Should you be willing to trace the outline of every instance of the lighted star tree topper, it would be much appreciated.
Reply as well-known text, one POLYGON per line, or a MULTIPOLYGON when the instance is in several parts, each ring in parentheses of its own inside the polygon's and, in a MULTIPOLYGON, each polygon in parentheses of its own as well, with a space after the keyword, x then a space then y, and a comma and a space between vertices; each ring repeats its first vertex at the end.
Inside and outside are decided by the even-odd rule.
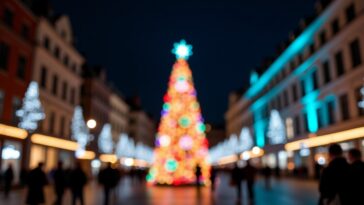
POLYGON ((196 91, 193 84, 192 73, 186 60, 192 55, 192 46, 187 44, 183 39, 179 43, 175 43, 172 53, 175 54, 177 59, 173 67, 169 82, 167 93, 165 94, 163 108, 161 114, 161 118, 156 139, 156 147, 154 153, 154 162, 147 177, 148 182, 155 184, 178 185, 192 184, 196 181, 195 170, 197 166, 201 166, 202 175, 199 181, 205 184, 209 184, 209 165, 207 161, 208 153, 208 143, 205 134, 205 126, 201 111, 200 106, 197 100, 196 91))

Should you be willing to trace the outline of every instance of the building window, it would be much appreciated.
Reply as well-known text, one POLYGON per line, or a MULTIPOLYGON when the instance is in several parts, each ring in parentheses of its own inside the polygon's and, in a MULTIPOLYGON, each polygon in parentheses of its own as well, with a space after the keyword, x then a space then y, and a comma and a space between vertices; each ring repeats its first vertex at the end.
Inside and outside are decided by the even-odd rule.
MULTIPOLYGON (((285 125, 286 123, 286 134, 288 139, 292 139, 294 137, 294 133, 293 122, 292 118, 286 118, 285 125)), ((122 128, 121 131, 123 130, 122 128)))
POLYGON ((29 37, 29 27, 27 25, 23 24, 21 28, 21 35, 23 38, 27 40, 29 37))
POLYGON ((340 29, 339 24, 339 19, 338 18, 334 20, 331 24, 332 31, 333 35, 337 34, 338 33, 340 29))
POLYGON ((60 55, 60 50, 58 46, 56 46, 54 50, 54 54, 55 58, 59 59, 60 55))
POLYGON ((312 74, 313 88, 313 90, 317 90, 319 87, 319 83, 318 85, 319 79, 318 80, 319 77, 316 69, 312 74))
POLYGON ((19 121, 18 117, 16 115, 16 111, 20 109, 21 105, 21 101, 20 98, 16 97, 13 97, 12 102, 12 123, 13 125, 17 125, 19 121))
POLYGON ((354 41, 350 43, 350 47, 351 57, 352 65, 354 68, 361 64, 361 59, 360 44, 358 39, 355 39, 354 41))
POLYGON ((49 122, 49 133, 54 134, 55 128, 55 113, 53 112, 50 113, 49 122))
POLYGON ((73 88, 71 89, 70 98, 70 103, 73 105, 75 105, 75 96, 76 95, 75 91, 76 93, 75 88, 73 88))
POLYGON ((289 101, 288 94, 287 90, 284 90, 282 97, 283 97, 284 106, 287 107, 289 105, 289 101))
POLYGON ((351 5, 347 7, 346 12, 346 17, 347 23, 351 22, 355 17, 356 16, 355 11, 355 9, 354 4, 351 4, 351 5))
POLYGON ((67 95, 68 85, 66 81, 64 81, 62 87, 62 98, 63 100, 67 100, 67 95))
POLYGON ((50 47, 50 41, 48 37, 44 37, 43 42, 44 49, 45 47, 48 51, 50 47))
POLYGON ((4 15, 4 21, 7 26, 12 27, 13 25, 13 23, 14 15, 12 11, 6 8, 3 15, 4 15))
POLYGON ((310 55, 314 54, 315 52, 315 46, 314 41, 309 47, 309 51, 310 55))
POLYGON ((57 95, 58 85, 58 76, 56 75, 54 75, 53 78, 52 84, 53 82, 52 87, 52 94, 56 96, 57 95))
POLYGON ((46 88, 47 76, 47 68, 43 67, 42 67, 41 71, 40 82, 41 87, 45 89, 46 88))
POLYGON ((60 120, 60 137, 65 138, 64 133, 65 135, 65 128, 66 120, 64 116, 62 116, 60 120))
POLYGON ((301 95, 303 98, 306 94, 305 85, 305 81, 303 78, 301 81, 301 95))
MULTIPOLYGON (((361 91, 362 87, 361 86, 359 87, 355 90, 356 100, 357 103, 362 102, 364 100, 363 95, 361 91)), ((359 106, 355 106, 357 107, 359 116, 364 116, 364 108, 359 106)))
POLYGON ((295 135, 296 137, 301 134, 301 131, 300 126, 301 122, 299 121, 301 121, 299 115, 297 115, 294 119, 294 129, 295 135))
POLYGON ((25 79, 26 62, 26 58, 22 56, 20 58, 19 56, 18 62, 17 73, 17 77, 23 80, 25 79))
POLYGON ((1 44, 0 42, 0 70, 7 70, 8 65, 9 53, 9 46, 2 42, 1 44))
POLYGON ((331 125, 335 123, 336 122, 335 117, 335 103, 332 99, 332 101, 327 102, 327 106, 328 118, 328 124, 331 125))
POLYGON ((293 98, 293 102, 296 102, 298 99, 298 93, 297 84, 296 83, 292 85, 292 92, 293 98))
POLYGON ((64 65, 68 67, 69 63, 69 59, 67 55, 66 55, 63 60, 64 65))
POLYGON ((343 75, 345 71, 343 59, 343 55, 341 51, 340 51, 336 53, 335 56, 335 60, 337 73, 337 77, 339 77, 343 75))
POLYGON ((308 117, 307 113, 304 113, 303 116, 303 122, 306 134, 308 131, 309 133, 308 121, 308 117))
POLYGON ((348 120, 350 117, 349 109, 348 96, 347 94, 344 94, 339 97, 341 113, 342 117, 342 120, 348 120))
POLYGON ((324 83, 326 84, 330 82, 331 81, 330 68, 329 62, 327 59, 323 64, 323 69, 324 79, 324 83))
POLYGON ((0 118, 1 118, 3 114, 4 104, 4 98, 5 96, 3 91, 1 89, 0 92, 0 118))
POLYGON ((320 32, 319 36, 320 46, 323 46, 326 42, 327 38, 326 40, 326 31, 324 30, 320 32))

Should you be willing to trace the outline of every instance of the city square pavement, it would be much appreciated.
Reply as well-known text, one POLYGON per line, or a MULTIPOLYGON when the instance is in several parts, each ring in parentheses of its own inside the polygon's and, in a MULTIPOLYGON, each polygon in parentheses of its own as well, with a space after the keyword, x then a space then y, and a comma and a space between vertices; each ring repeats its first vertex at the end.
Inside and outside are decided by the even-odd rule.
MULTIPOLYGON (((234 189, 229 186, 229 176, 221 174, 217 182, 216 192, 212 193, 209 188, 205 187, 199 190, 194 187, 163 187, 147 186, 138 182, 134 182, 128 178, 123 179, 115 191, 112 195, 112 205, 120 204, 121 205, 208 205, 213 204, 220 205, 236 205, 236 193, 234 189)), ((263 180, 258 180, 255 187, 256 195, 255 205, 263 205, 267 204, 272 205, 313 205, 317 204, 318 195, 317 190, 317 183, 312 181, 299 180, 295 179, 282 179, 273 181, 271 190, 265 190, 263 180)), ((85 201, 86 205, 102 205, 102 189, 95 183, 91 181, 85 189, 85 201)), ((11 193, 9 199, 4 199, 2 195, 0 198, 0 204, 9 205, 20 205, 24 204, 26 190, 18 190, 11 193)), ((51 187, 46 187, 46 204, 52 205, 54 200, 54 195, 51 187)), ((69 191, 67 191, 63 204, 67 205, 71 204, 69 191)), ((244 191, 242 205, 247 204, 246 195, 244 191)))

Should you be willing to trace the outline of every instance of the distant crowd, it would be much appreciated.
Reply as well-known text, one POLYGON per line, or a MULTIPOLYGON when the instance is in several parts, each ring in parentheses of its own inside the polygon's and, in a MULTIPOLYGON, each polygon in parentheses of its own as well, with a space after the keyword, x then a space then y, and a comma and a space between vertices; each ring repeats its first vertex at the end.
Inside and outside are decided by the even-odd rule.
MULTIPOLYGON (((45 203, 44 187, 47 185, 52 184, 56 198, 53 204, 56 205, 62 205, 64 196, 66 190, 70 190, 71 194, 71 200, 68 204, 74 205, 79 204, 84 205, 84 190, 85 186, 88 182, 88 177, 86 173, 82 168, 81 163, 77 162, 73 169, 65 169, 62 162, 60 161, 55 169, 51 170, 48 174, 44 171, 44 163, 39 163, 37 167, 29 171, 22 169, 19 177, 21 186, 27 188, 27 194, 25 203, 29 205, 37 205, 45 203)), ((120 169, 113 168, 111 163, 108 163, 104 169, 100 170, 97 178, 99 183, 103 187, 104 193, 103 201, 104 205, 110 205, 110 193, 118 184, 122 175, 128 175, 133 181, 137 180, 138 181, 143 182, 145 178, 145 170, 130 170, 126 172, 120 169)), ((4 194, 6 198, 9 196, 15 176, 12 164, 9 164, 8 167, 2 175, 4 194)))

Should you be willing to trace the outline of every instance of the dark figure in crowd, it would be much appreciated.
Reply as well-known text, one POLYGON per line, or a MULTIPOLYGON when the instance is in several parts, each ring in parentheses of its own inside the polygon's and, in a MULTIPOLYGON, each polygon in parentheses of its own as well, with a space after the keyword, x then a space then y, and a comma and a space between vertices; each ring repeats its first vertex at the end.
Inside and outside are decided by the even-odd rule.
POLYGON ((349 197, 350 203, 348 204, 353 205, 363 205, 364 203, 364 162, 361 160, 362 156, 360 150, 356 149, 351 149, 348 154, 348 158, 350 163, 349 174, 349 187, 348 185, 350 195, 349 197))
POLYGON ((215 189, 215 184, 217 173, 217 169, 215 167, 211 167, 210 173, 211 189, 213 192, 215 189))
POLYGON ((271 189, 271 179, 272 171, 270 167, 269 166, 265 166, 262 171, 262 173, 264 177, 265 187, 267 190, 271 189))
POLYGON ((43 169, 44 164, 43 163, 39 163, 37 167, 29 172, 27 181, 28 187, 28 193, 26 203, 30 205, 35 205, 42 204, 45 202, 44 195, 44 186, 48 183, 46 175, 43 169))
POLYGON ((200 180, 202 173, 202 172, 201 168, 199 164, 197 164, 195 168, 196 185, 198 188, 201 184, 200 185, 200 180))
POLYGON ((254 185, 257 172, 257 169, 253 166, 251 164, 249 159, 247 162, 247 164, 243 171, 244 173, 245 178, 247 182, 247 186, 249 199, 252 203, 254 200, 254 185))
POLYGON ((281 171, 278 165, 274 168, 274 172, 276 179, 279 179, 281 175, 281 171))
POLYGON ((22 187, 26 186, 27 183, 28 171, 25 167, 22 167, 19 174, 20 184, 22 187))
POLYGON ((12 164, 9 164, 8 168, 5 170, 4 175, 4 193, 6 198, 8 197, 10 192, 12 183, 13 183, 14 177, 14 173, 13 169, 12 164))
POLYGON ((231 184, 236 186, 237 194, 237 202, 240 202, 241 200, 242 191, 242 187, 241 185, 244 178, 243 171, 241 168, 239 168, 237 163, 236 163, 232 171, 232 173, 231 180, 232 180, 231 184))
POLYGON ((76 205, 77 200, 78 198, 81 204, 82 205, 84 205, 83 189, 87 182, 87 177, 84 171, 82 170, 81 165, 78 161, 76 164, 76 165, 75 169, 72 170, 70 174, 70 186, 72 194, 72 205, 76 205))
POLYGON ((332 144, 329 148, 329 162, 328 166, 324 168, 321 177, 319 185, 320 197, 320 204, 341 204, 345 205, 351 203, 348 203, 348 187, 351 185, 347 183, 349 178, 348 173, 349 169, 349 165, 344 157, 342 156, 343 154, 342 148, 337 144, 332 144))
POLYGON ((112 168, 111 163, 108 163, 106 168, 100 171, 99 176, 99 183, 103 185, 104 189, 104 205, 109 205, 109 199, 110 191, 117 186, 117 185, 119 181, 119 174, 117 170, 112 168))
POLYGON ((66 185, 66 178, 65 171, 63 168, 63 163, 60 161, 59 160, 57 167, 54 171, 54 186, 56 197, 55 205, 61 205, 66 185))

